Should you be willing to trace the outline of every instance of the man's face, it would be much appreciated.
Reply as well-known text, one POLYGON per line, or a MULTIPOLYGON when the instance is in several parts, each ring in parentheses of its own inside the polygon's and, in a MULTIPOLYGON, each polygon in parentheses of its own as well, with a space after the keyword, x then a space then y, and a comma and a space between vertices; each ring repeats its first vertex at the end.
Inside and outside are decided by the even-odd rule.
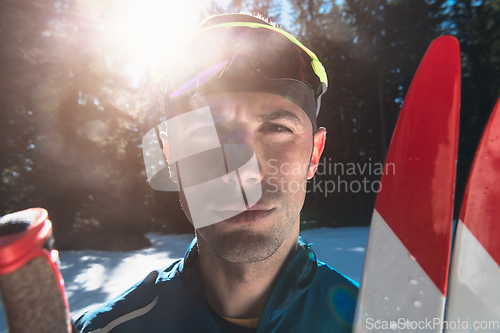
MULTIPOLYGON (((319 129, 314 137, 311 123, 304 111, 300 107, 280 95, 258 92, 240 92, 236 93, 212 94, 197 98, 191 102, 193 109, 209 106, 218 137, 221 145, 247 145, 254 149, 258 167, 238 174, 241 187, 260 185, 263 194, 255 205, 248 205, 248 210, 228 219, 197 229, 197 235, 209 244, 217 255, 230 262, 254 262, 263 260, 273 255, 285 240, 293 234, 292 230, 299 227, 299 214, 304 202, 307 179, 312 177, 323 148, 326 131, 319 129)), ((190 209, 199 204, 207 214, 223 215, 228 212, 235 211, 238 195, 221 197, 215 189, 201 189, 196 192, 198 200, 187 200, 185 191, 180 191, 180 201, 188 219, 193 223, 190 209)), ((228 178, 224 181, 229 184, 232 180, 228 178)), ((240 186, 236 184, 235 189, 240 190, 240 186)), ((211 170, 205 170, 208 175, 211 170)))

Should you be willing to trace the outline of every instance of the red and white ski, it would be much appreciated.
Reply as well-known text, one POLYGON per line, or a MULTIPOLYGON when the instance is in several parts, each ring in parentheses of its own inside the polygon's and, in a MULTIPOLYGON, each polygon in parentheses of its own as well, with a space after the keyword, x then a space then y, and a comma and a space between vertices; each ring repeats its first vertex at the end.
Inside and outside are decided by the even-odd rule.
POLYGON ((487 331, 500 332, 500 289, 497 285, 500 281, 500 112, 500 98, 492 113, 477 150, 470 174, 463 201, 461 213, 454 242, 448 299, 446 310, 446 321, 458 329, 447 330, 455 332, 470 332, 465 327, 487 331), (457 327, 459 319, 463 326, 457 327))
POLYGON ((420 329, 424 332, 438 332, 441 328, 413 327, 434 318, 443 318, 450 256, 453 206, 456 169, 460 98, 460 53, 458 41, 454 37, 445 36, 438 38, 430 45, 414 77, 399 117, 389 149, 372 219, 355 319, 354 332, 390 332, 394 329, 420 329))

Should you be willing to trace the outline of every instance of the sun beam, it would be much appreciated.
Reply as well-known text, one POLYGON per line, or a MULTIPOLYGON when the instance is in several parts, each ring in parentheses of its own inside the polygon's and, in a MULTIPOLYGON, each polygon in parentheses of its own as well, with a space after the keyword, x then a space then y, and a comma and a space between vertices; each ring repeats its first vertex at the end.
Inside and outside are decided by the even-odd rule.
POLYGON ((86 12, 100 12, 99 21, 104 27, 102 35, 98 36, 106 47, 112 48, 117 56, 124 65, 132 86, 137 86, 143 80, 146 73, 154 73, 156 67, 160 63, 167 64, 171 62, 188 35, 194 31, 200 22, 202 12, 211 6, 211 0, 182 1, 176 0, 130 0, 128 1, 110 1, 104 6, 99 1, 89 1, 84 4, 86 12), (92 8, 93 4, 99 8, 92 8))

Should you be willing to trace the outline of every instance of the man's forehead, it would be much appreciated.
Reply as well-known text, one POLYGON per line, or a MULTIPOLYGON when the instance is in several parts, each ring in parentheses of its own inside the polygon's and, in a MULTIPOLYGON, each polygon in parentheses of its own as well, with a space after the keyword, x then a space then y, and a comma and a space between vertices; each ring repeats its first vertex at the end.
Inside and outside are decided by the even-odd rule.
POLYGON ((228 120, 237 116, 242 120, 262 122, 280 120, 287 120, 303 126, 309 121, 305 112, 296 104, 282 96, 274 94, 262 92, 232 92, 228 93, 217 93, 194 97, 190 102, 191 107, 195 109, 209 105, 213 117, 221 121, 228 120))

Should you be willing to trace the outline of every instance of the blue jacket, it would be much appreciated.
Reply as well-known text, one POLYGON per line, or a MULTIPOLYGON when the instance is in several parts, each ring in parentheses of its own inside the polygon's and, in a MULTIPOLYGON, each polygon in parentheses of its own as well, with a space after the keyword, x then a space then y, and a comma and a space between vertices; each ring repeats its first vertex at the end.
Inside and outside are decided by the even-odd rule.
POLYGON ((184 258, 176 261, 166 269, 151 272, 145 279, 114 299, 93 310, 85 313, 76 321, 75 326, 83 332, 115 333, 192 332, 289 332, 351 332, 358 289, 358 284, 317 259, 309 244, 299 237, 299 248, 287 264, 268 300, 256 329, 247 329, 231 324, 216 314, 206 302, 200 282, 195 271, 194 263, 198 256, 195 237, 184 258))

